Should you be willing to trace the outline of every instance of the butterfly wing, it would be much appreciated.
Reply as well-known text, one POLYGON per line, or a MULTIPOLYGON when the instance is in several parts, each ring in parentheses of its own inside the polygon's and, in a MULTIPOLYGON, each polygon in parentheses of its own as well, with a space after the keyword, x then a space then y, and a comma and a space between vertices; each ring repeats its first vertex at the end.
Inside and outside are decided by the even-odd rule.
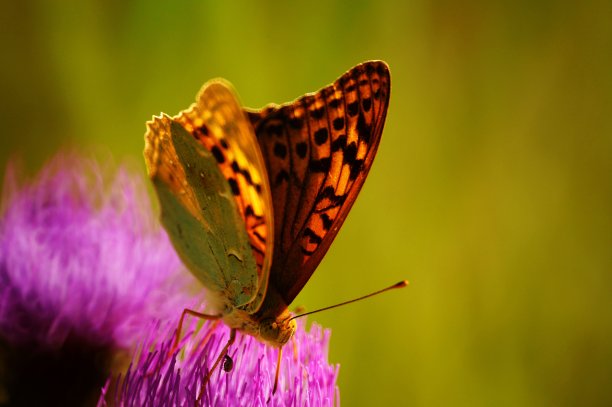
POLYGON ((332 84, 313 94, 306 95, 293 102, 279 106, 272 105, 257 112, 249 112, 266 163, 269 176, 274 210, 275 240, 270 282, 283 298, 286 304, 290 304, 300 291, 322 259, 339 230, 364 182, 372 163, 381 138, 390 96, 390 77, 387 65, 381 61, 369 61, 351 69, 332 84))
POLYGON ((244 221, 240 223, 246 230, 252 251, 257 264, 257 282, 253 297, 244 308, 248 312, 252 312, 259 307, 265 295, 272 257, 273 245, 273 221, 271 195, 265 164, 253 128, 241 106, 231 84, 221 79, 216 79, 205 84, 198 95, 194 104, 175 118, 198 142, 211 152, 221 172, 228 182, 239 213, 244 221))
POLYGON ((196 141, 179 123, 164 114, 147 123, 148 130, 145 136, 145 162, 161 205, 161 220, 177 252, 186 266, 206 286, 221 298, 223 303, 236 306, 248 303, 252 298, 258 282, 255 260, 252 254, 248 237, 237 209, 230 186, 219 170, 213 154, 196 141))

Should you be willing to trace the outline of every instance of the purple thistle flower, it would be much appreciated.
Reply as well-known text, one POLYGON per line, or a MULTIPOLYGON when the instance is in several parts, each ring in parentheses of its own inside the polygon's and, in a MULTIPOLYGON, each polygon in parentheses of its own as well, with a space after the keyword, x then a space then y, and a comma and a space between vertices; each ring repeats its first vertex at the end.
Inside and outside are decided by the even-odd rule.
MULTIPOLYGON (((174 338, 174 327, 168 327, 164 341, 158 342, 150 338, 142 348, 155 350, 141 353, 134 361, 124 376, 115 382, 115 387, 104 391, 98 406, 192 406, 196 405, 213 406, 326 406, 339 405, 339 393, 336 383, 339 367, 328 364, 327 355, 330 332, 313 323, 309 333, 304 330, 305 322, 301 321, 293 338, 283 349, 279 382, 276 394, 272 395, 278 353, 277 349, 259 342, 253 337, 239 333, 229 352, 234 364, 230 373, 218 367, 205 387, 203 396, 198 400, 203 379, 227 342, 230 330, 224 324, 207 321, 199 330, 186 336, 176 352, 170 355, 174 338)), ((192 321, 190 329, 194 330, 198 321, 192 321)))
MULTIPOLYGON (((141 178, 135 178, 122 169, 109 180, 94 162, 63 155, 51 160, 35 181, 18 186, 12 166, 7 170, 0 220, 0 361, 5 366, 0 366, 0 404, 27 405, 75 405, 94 404, 99 397, 99 404, 135 405, 192 406, 199 394, 202 380, 227 340, 230 330, 222 324, 206 323, 198 330, 199 321, 192 319, 178 352, 169 355, 178 318, 185 307, 193 308, 197 299, 184 289, 195 281, 183 268, 166 235, 153 216, 141 178), (116 388, 110 387, 99 396, 102 386, 126 352, 139 344, 141 351, 116 388)), ((220 369, 214 372, 202 398, 203 405, 289 405, 328 406, 340 401, 336 384, 338 367, 327 363, 327 349, 330 333, 315 325, 306 333, 302 322, 293 339, 284 348, 278 391, 270 400, 277 360, 277 350, 239 333, 229 353, 235 364, 229 374, 220 369)))
POLYGON ((42 399, 44 405, 59 404, 80 404, 87 399, 95 401, 92 391, 98 392, 108 374, 111 362, 119 349, 130 349, 140 342, 154 320, 177 320, 182 308, 194 302, 178 288, 186 282, 175 277, 188 275, 176 272, 182 267, 164 232, 154 221, 142 179, 131 176, 124 170, 117 171, 110 181, 104 179, 102 170, 93 162, 71 155, 60 155, 47 164, 35 181, 25 185, 17 186, 14 168, 9 166, 5 179, 5 187, 0 218, 0 348, 4 356, 5 384, 0 383, 0 393, 8 393, 10 403, 34 405, 42 399))

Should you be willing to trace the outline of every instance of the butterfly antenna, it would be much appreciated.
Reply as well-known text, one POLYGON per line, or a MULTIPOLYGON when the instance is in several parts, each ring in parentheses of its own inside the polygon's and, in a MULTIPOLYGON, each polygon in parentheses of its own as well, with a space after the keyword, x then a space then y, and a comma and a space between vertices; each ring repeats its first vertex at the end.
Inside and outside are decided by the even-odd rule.
POLYGON ((372 293, 368 294, 364 296, 347 301, 341 303, 326 307, 316 310, 304 313, 293 317, 289 319, 289 321, 298 318, 308 315, 331 309, 342 306, 362 300, 382 293, 394 289, 403 288, 407 286, 409 283, 406 279, 393 285, 372 293))

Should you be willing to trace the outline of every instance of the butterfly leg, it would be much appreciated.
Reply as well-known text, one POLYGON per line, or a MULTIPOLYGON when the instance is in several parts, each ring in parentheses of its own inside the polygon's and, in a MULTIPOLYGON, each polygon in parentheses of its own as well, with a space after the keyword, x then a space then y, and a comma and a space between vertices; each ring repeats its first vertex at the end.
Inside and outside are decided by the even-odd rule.
MULTIPOLYGON (((179 322, 176 333, 175 339, 172 346, 170 350, 166 356, 165 362, 169 361, 174 353, 178 347, 182 330, 182 327, 184 319, 187 314, 203 319, 210 320, 214 320, 213 325, 202 341, 200 347, 203 347, 213 334, 215 330, 216 325, 220 322, 222 316, 204 314, 190 309, 184 309, 179 322)), ((155 373, 156 371, 154 371, 147 373, 147 377, 155 373)))
POLYGON ((275 377, 274 385, 272 393, 274 395, 277 389, 278 380, 279 376, 280 367, 281 363, 282 352, 282 348, 281 346, 278 350, 278 357, 276 370, 275 377))
POLYGON ((199 349, 203 349, 209 340, 215 332, 217 326, 221 321, 221 319, 218 319, 213 322, 205 336, 200 343, 199 348, 199 349))
POLYGON ((214 315, 204 314, 187 308, 184 309, 182 314, 177 328, 175 340, 170 353, 168 354, 172 354, 178 347, 181 335, 183 322, 186 315, 190 315, 201 319, 210 320, 219 320, 221 317, 221 315, 214 315))
POLYGON ((267 402, 265 403, 269 403, 272 397, 275 393, 277 389, 278 380, 279 376, 281 360, 282 352, 282 347, 281 347, 279 348, 278 349, 278 357, 274 384, 272 392, 269 396, 267 402))
POLYGON ((298 360, 298 346, 297 341, 294 336, 292 339, 293 348, 293 352, 294 360, 296 363, 298 360))
POLYGON ((228 341, 217 358, 214 364, 206 376, 202 383, 201 388, 200 395, 197 399, 200 400, 204 392, 206 385, 222 359, 224 359, 228 352, 229 347, 234 343, 236 335, 236 329, 231 329, 230 333, 230 337, 228 341))

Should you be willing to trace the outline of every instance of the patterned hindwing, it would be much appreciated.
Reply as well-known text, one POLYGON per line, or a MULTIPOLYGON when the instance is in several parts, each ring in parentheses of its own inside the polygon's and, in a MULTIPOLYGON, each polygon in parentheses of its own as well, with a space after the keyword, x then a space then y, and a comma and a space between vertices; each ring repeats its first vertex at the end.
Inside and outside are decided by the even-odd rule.
POLYGON ((253 298, 244 309, 251 313, 257 310, 263 301, 267 287, 273 248, 273 221, 271 195, 264 161, 252 126, 238 101, 237 96, 228 82, 218 79, 209 82, 203 86, 194 104, 174 118, 199 142, 212 153, 223 175, 229 183, 240 214, 243 219, 256 262, 259 279, 257 292, 253 294, 253 298))
POLYGON ((247 234, 242 224, 230 186, 219 170, 213 154, 196 141, 179 123, 164 114, 147 123, 144 152, 147 169, 160 202, 162 223, 183 263, 196 277, 218 297, 220 310, 227 307, 237 307, 250 302, 257 288, 258 280, 257 270, 247 234))
POLYGON ((334 83, 313 94, 308 94, 291 103, 279 106, 272 105, 257 112, 249 112, 268 170, 273 200, 275 231, 275 243, 270 282, 288 304, 295 298, 324 256, 352 206, 372 164, 381 137, 390 96, 390 77, 387 65, 381 61, 369 61, 352 68, 334 83))

